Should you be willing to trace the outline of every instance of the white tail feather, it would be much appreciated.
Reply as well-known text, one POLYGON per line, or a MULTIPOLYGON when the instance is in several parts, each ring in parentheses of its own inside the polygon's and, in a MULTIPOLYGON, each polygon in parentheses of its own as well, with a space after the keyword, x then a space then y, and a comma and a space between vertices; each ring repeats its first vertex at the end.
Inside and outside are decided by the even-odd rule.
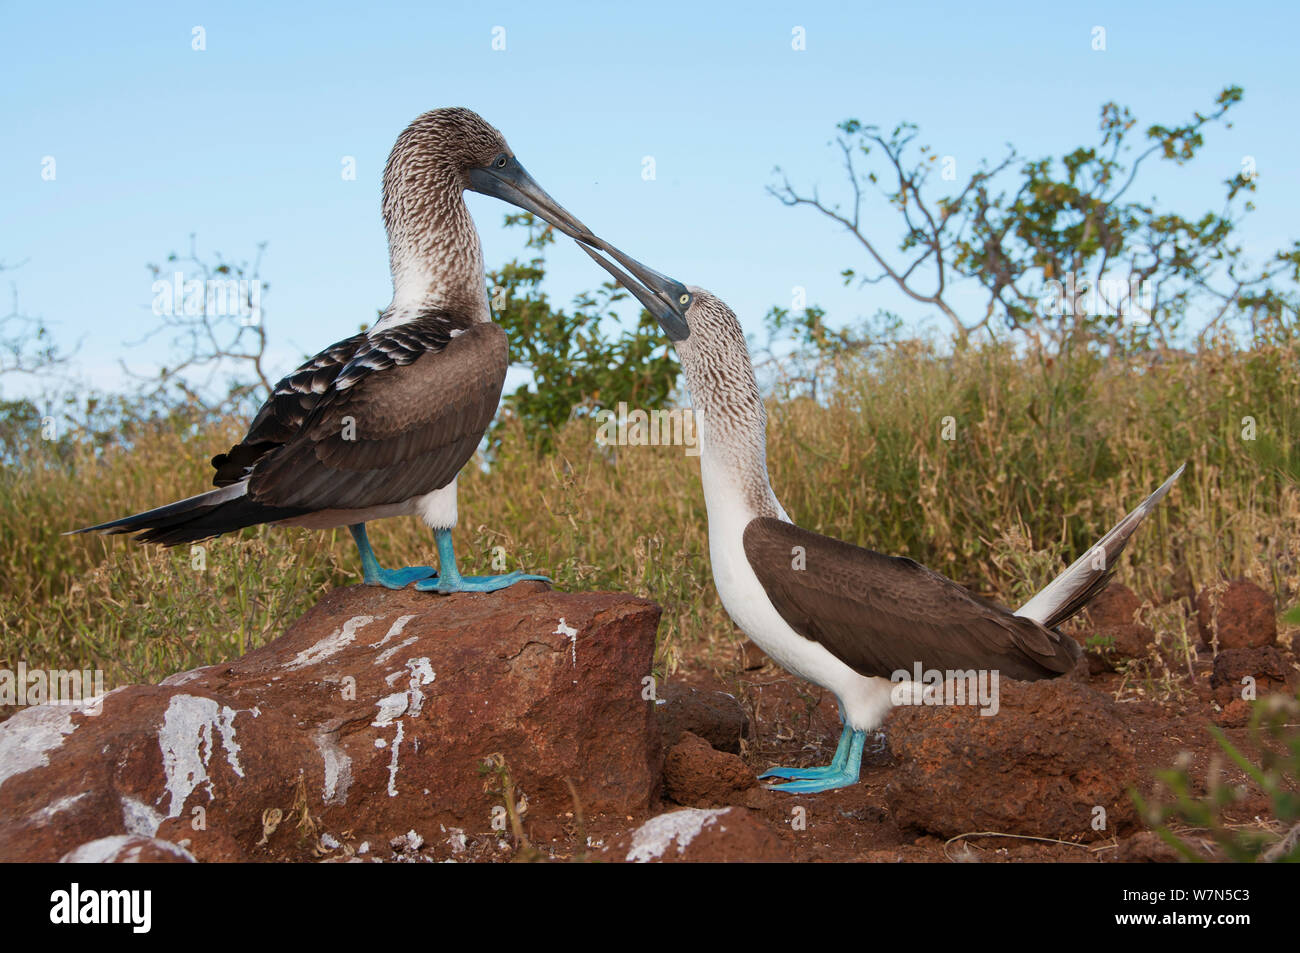
POLYGON ((1086 599, 1063 617, 1057 618, 1063 609, 1069 606, 1090 589, 1100 583, 1114 571, 1114 564, 1131 535, 1166 494, 1185 469, 1185 464, 1177 469, 1161 486, 1064 571, 1016 611, 1016 615, 1031 619, 1049 627, 1060 623, 1083 607, 1086 599))

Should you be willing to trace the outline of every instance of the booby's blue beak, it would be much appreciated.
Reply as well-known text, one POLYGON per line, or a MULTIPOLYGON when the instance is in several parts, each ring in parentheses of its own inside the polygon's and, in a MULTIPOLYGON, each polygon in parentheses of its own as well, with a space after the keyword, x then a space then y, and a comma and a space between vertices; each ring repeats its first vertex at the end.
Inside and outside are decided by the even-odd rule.
POLYGON ((580 247, 633 295, 658 322, 668 337, 675 342, 685 340, 691 333, 686 317, 693 297, 682 283, 667 277, 624 254, 599 238, 593 237, 578 243, 580 247), (612 256, 632 273, 635 279, 591 249, 588 244, 594 245, 612 256))
POLYGON ((596 238, 587 228, 544 191, 539 184, 530 176, 514 156, 501 156, 489 166, 471 169, 468 174, 470 190, 492 196, 538 216, 571 238, 589 240, 596 238))

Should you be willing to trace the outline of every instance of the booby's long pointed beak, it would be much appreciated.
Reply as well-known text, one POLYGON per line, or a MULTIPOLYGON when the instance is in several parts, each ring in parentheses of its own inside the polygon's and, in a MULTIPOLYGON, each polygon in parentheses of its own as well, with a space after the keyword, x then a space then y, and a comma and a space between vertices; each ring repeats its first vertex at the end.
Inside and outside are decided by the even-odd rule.
POLYGON ((498 198, 538 216, 568 236, 577 239, 593 240, 595 237, 590 230, 553 199, 526 171, 515 157, 511 156, 504 166, 471 169, 469 176, 470 190, 498 198))
POLYGON ((672 341, 685 340, 691 332, 686 316, 692 297, 683 284, 665 276, 626 255, 594 235, 590 241, 578 241, 580 247, 633 295, 658 322, 672 341), (611 255, 632 273, 633 277, 592 250, 588 243, 595 245, 611 255))

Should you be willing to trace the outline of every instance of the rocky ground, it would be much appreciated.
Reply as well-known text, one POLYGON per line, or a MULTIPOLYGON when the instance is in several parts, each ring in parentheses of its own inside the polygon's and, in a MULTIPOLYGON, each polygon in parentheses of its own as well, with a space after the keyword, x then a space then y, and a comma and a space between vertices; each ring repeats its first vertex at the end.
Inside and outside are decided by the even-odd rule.
MULTIPOLYGON (((1165 658, 1132 593, 1114 585, 1093 608, 1076 636, 1095 646, 1072 675, 1045 683, 1000 682, 996 717, 983 717, 976 706, 899 707, 865 757, 860 784, 811 796, 761 788, 754 774, 772 765, 826 764, 840 734, 835 702, 828 694, 783 672, 746 643, 729 658, 693 659, 666 682, 652 676, 658 607, 622 594, 558 593, 529 582, 493 596, 466 594, 443 598, 362 587, 336 590, 276 641, 235 661, 173 676, 160 685, 119 688, 87 710, 57 706, 27 709, 0 725, 0 860, 410 862, 536 860, 665 861, 1172 861, 1176 854, 1142 824, 1129 793, 1158 794, 1154 774, 1189 756, 1193 780, 1201 786, 1213 767, 1226 784, 1247 784, 1205 730, 1212 722, 1249 750, 1243 678, 1252 679, 1259 695, 1297 690, 1300 668, 1289 647, 1280 644, 1270 596, 1242 581, 1200 596, 1194 625, 1205 643, 1192 658, 1165 658)), ((1267 799, 1256 789, 1230 810, 1242 825, 1270 825, 1267 799)))

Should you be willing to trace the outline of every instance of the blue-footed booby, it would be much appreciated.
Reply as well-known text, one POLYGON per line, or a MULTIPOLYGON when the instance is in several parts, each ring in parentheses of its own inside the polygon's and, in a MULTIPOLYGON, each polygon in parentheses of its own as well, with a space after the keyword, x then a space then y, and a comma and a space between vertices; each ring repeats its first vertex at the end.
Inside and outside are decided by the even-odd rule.
POLYGON ((450 529, 457 523, 456 475, 472 456, 496 411, 508 367, 506 334, 491 320, 480 239, 462 196, 466 189, 494 196, 540 217, 572 238, 591 237, 588 229, 551 198, 522 167, 500 132, 467 108, 442 108, 420 115, 399 136, 383 171, 383 210, 394 290, 392 302, 373 326, 325 349, 278 382, 240 443, 213 458, 215 489, 156 509, 73 532, 138 533, 136 539, 171 546, 263 523, 321 528, 349 526, 359 552, 366 584, 439 591, 494 591, 524 579, 546 579, 517 572, 499 576, 463 577, 457 568, 450 529), (364 526, 369 520, 402 515, 419 515, 434 531, 440 566, 383 569, 374 556, 364 526))
POLYGON ((1106 585, 1129 538, 1182 472, 1182 467, 1049 585, 1014 612, 987 600, 909 558, 886 555, 800 528, 792 522, 771 488, 766 463, 766 415, 741 326, 731 308, 709 292, 671 280, 598 240, 595 244, 633 273, 632 277, 585 246, 584 250, 640 300, 673 342, 697 416, 712 573, 723 607, 741 630, 783 668, 834 693, 845 725, 831 765, 811 768, 772 768, 759 777, 789 780, 773 789, 791 792, 818 792, 854 784, 858 780, 866 735, 880 727, 904 684, 912 698, 922 697, 923 686, 905 673, 984 671, 1022 680, 1048 679, 1070 671, 1082 653, 1078 643, 1055 628, 1083 608, 1106 585))

